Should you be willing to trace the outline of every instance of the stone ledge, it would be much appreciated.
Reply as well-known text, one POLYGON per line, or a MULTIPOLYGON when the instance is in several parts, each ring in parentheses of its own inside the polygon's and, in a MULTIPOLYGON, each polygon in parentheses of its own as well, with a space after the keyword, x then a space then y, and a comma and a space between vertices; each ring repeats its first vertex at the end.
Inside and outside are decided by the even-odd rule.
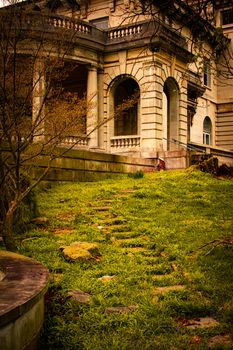
POLYGON ((11 349, 13 350, 26 348, 35 338, 38 335, 43 322, 44 312, 44 302, 43 298, 47 288, 49 273, 46 267, 31 259, 18 254, 4 251, 0 251, 0 267, 6 276, 0 283, 0 340, 5 350, 11 349))

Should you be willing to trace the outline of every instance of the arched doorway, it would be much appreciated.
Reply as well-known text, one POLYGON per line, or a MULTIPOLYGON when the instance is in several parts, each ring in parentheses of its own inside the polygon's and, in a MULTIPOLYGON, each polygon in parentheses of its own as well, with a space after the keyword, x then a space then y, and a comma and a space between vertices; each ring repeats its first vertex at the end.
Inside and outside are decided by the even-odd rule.
MULTIPOLYGON (((125 110, 121 114, 116 116, 114 120, 114 136, 137 135, 138 133, 138 102, 132 106, 125 110)), ((115 110, 131 97, 137 93, 139 93, 139 87, 137 83, 134 79, 127 77, 119 82, 116 86, 114 90, 114 110, 115 110)))
POLYGON ((179 135, 178 131, 179 111, 179 89, 177 83, 174 78, 170 77, 164 82, 163 97, 163 140, 164 140, 163 144, 165 150, 171 150, 176 148, 176 141, 178 141, 179 135))

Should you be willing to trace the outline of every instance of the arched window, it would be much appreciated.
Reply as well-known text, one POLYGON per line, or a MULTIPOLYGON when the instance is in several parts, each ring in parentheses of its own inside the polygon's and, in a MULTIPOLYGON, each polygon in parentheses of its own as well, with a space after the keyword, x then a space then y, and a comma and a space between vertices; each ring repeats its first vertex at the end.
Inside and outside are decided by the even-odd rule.
POLYGON ((165 150, 172 150, 176 149, 176 142, 179 138, 179 131, 178 133, 179 125, 179 90, 177 82, 170 76, 165 82, 163 92, 163 137, 164 143, 163 141, 163 146, 165 150))
POLYGON ((212 139, 212 134, 211 136, 212 130, 212 126, 211 119, 207 116, 206 116, 203 123, 203 144, 210 145, 211 145, 212 139))
MULTIPOLYGON (((133 135, 138 135, 138 102, 135 105, 125 110, 123 114, 117 117, 114 122, 114 136, 133 135)), ((125 101, 139 91, 139 87, 136 81, 131 78, 126 78, 118 84, 115 89, 114 96, 114 106, 115 108, 121 105, 125 101)))

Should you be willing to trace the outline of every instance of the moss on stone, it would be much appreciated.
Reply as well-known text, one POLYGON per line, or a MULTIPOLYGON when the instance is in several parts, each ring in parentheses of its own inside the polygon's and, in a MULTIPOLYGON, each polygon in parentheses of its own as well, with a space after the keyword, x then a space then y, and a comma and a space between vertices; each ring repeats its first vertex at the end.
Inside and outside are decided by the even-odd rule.
POLYGON ((80 260, 82 261, 95 260, 96 257, 101 255, 100 254, 98 245, 94 244, 95 243, 81 242, 75 242, 68 246, 64 247, 63 252, 63 254, 66 260, 71 261, 76 261, 80 260))

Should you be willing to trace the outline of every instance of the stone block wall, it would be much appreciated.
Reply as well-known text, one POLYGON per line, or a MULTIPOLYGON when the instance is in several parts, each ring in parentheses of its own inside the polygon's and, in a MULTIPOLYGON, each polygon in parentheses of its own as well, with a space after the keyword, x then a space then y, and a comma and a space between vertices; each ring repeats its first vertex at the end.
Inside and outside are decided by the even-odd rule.
MULTIPOLYGON (((51 181, 93 181, 114 176, 114 175, 126 173, 132 173, 138 171, 150 172, 155 170, 155 160, 144 159, 104 153, 79 150, 66 150, 63 148, 59 148, 60 156, 53 160, 50 170, 46 176, 46 180, 51 181)), ((47 168, 48 158, 46 155, 42 155, 33 160, 32 175, 35 178, 41 174, 43 170, 47 168)))

